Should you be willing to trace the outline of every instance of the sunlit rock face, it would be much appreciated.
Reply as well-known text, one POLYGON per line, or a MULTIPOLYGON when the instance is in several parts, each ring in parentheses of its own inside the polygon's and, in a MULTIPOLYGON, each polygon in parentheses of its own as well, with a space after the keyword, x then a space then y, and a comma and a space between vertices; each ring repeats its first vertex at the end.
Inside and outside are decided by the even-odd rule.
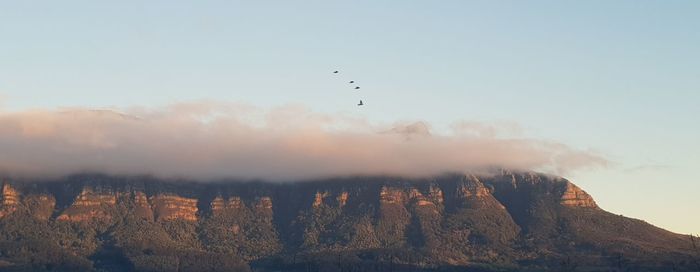
POLYGON ((232 210, 238 210, 242 208, 243 208, 243 204, 241 198, 237 196, 231 196, 227 201, 225 207, 225 209, 232 210))
POLYGON ((273 207, 272 198, 267 196, 263 196, 265 197, 258 197, 255 204, 254 205, 255 210, 265 212, 271 212, 273 207))
POLYGON ((395 204, 402 205, 405 203, 406 195, 404 191, 399 188, 387 187, 382 187, 379 197, 382 204, 395 204))
POLYGON ((427 190, 413 187, 408 190, 408 206, 412 207, 415 209, 420 209, 428 211, 435 213, 440 213, 444 200, 442 192, 435 184, 431 184, 427 190))
POLYGON ((336 199, 340 208, 344 207, 346 205, 349 198, 349 193, 346 191, 344 191, 340 193, 336 199))
POLYGON ((482 198, 491 196, 490 192, 478 178, 472 175, 471 175, 466 178, 466 180, 460 185, 458 195, 463 198, 466 199, 482 198))
POLYGON ((422 194, 418 189, 414 188, 412 188, 409 193, 409 199, 418 206, 434 206, 435 204, 422 194))
POLYGON ((463 208, 465 207, 477 209, 482 207, 491 208, 505 209, 505 206, 497 199, 493 195, 491 189, 487 188, 487 186, 479 177, 472 175, 466 175, 461 178, 461 181, 456 186, 455 200, 457 205, 463 208))
POLYGON ((16 211, 19 205, 19 201, 20 195, 18 191, 13 188, 13 186, 8 183, 4 183, 2 189, 2 207, 0 207, 0 218, 4 217, 13 213, 16 211))
POLYGON ((313 197, 313 201, 311 206, 316 209, 323 207, 321 206, 337 207, 341 208, 345 206, 350 198, 350 194, 346 191, 332 192, 325 190, 323 191, 316 191, 313 197))
POLYGON ((160 194, 153 196, 149 199, 154 211, 154 216, 157 221, 169 221, 181 219, 187 221, 197 221, 197 213, 198 209, 197 205, 198 201, 197 199, 187 198, 171 194, 160 194))
POLYGON ((63 211, 57 218, 58 221, 80 222, 95 221, 100 221, 107 222, 112 219, 112 215, 110 211, 114 209, 117 201, 117 193, 107 190, 100 189, 95 190, 87 185, 75 199, 70 207, 63 211))
POLYGON ((330 195, 327 191, 325 192, 316 192, 315 196, 314 197, 314 201, 312 205, 313 207, 317 207, 321 206, 324 202, 324 199, 328 197, 330 195))
POLYGON ((572 183, 568 181, 566 181, 563 193, 562 192, 560 203, 565 206, 573 207, 592 208, 598 208, 598 206, 590 195, 572 183))
POLYGON ((210 205, 211 212, 213 216, 233 215, 234 216, 243 212, 244 206, 240 197, 236 196, 232 196, 225 200, 222 196, 218 196, 214 199, 213 199, 210 205))
POLYGON ((220 196, 218 196, 211 202, 210 207, 211 211, 214 216, 217 216, 223 213, 225 207, 225 203, 224 199, 220 196))

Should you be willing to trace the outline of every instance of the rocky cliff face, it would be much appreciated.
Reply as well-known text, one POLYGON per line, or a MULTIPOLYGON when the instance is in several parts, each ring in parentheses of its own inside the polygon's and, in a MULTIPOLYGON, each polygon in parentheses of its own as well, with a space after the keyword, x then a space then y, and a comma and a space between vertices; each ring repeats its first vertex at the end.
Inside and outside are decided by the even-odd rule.
POLYGON ((598 207, 592 197, 584 191, 572 183, 567 181, 563 187, 565 188, 563 193, 561 193, 561 199, 560 203, 565 206, 573 207, 594 208, 598 207))
POLYGON ((0 218, 4 217, 16 211, 19 204, 19 194, 10 184, 4 183, 2 189, 2 199, 0 211, 0 218))
POLYGON ((168 194, 159 194, 150 197, 149 201, 152 205, 153 208, 155 219, 159 221, 170 221, 174 220, 197 221, 198 217, 197 218, 198 206, 197 208, 198 201, 197 199, 189 198, 168 194))
POLYGON ((213 216, 231 215, 234 216, 241 213, 244 207, 241 198, 237 196, 230 197, 225 201, 221 196, 217 196, 211 203, 210 205, 213 216))
POLYGON ((678 258, 687 252, 678 245, 686 245, 685 238, 635 220, 609 214, 598 207, 590 195, 565 179, 537 174, 504 171, 500 174, 487 176, 465 175, 448 175, 425 179, 377 177, 286 184, 230 182, 226 183, 178 183, 99 177, 100 182, 93 182, 93 177, 39 184, 15 182, 3 182, 0 212, 0 233, 9 232, 9 224, 28 224, 24 228, 55 226, 55 230, 42 230, 60 237, 55 246, 71 252, 76 245, 88 244, 86 252, 74 251, 72 256, 101 256, 103 250, 119 248, 124 261, 137 268, 170 258, 181 258, 182 250, 211 254, 227 254, 248 262, 259 263, 270 258, 281 258, 281 262, 297 262, 298 253, 310 258, 326 252, 345 252, 380 262, 389 251, 403 252, 400 258, 392 255, 396 262, 429 267, 438 265, 467 266, 477 263, 501 264, 506 267, 521 263, 547 264, 550 260, 576 253, 590 257, 592 264, 603 265, 602 255, 620 252, 641 258, 647 254, 678 258), (21 221, 26 217, 35 221, 21 221))
POLYGON ((108 190, 99 189, 96 191, 90 187, 85 187, 79 195, 75 199, 72 205, 61 213, 62 214, 55 219, 59 221, 81 222, 92 221, 102 221, 109 222, 112 218, 112 214, 111 212, 115 207, 117 200, 118 193, 112 192, 108 190))

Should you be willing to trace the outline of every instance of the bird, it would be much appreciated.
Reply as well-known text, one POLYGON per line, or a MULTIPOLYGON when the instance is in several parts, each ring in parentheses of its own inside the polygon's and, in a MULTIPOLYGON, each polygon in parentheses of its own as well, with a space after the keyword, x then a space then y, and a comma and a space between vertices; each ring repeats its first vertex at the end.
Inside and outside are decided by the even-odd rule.
POLYGON ((349 81, 350 84, 355 83, 355 81, 349 81))
POLYGON ((358 85, 357 87, 353 88, 357 90, 357 89, 361 89, 360 88, 358 85))
POLYGON ((363 101, 361 100, 360 99, 358 106, 360 106, 364 105, 363 101))
POLYGON ((339 73, 339 71, 335 70, 337 71, 332 72, 335 74, 339 73))

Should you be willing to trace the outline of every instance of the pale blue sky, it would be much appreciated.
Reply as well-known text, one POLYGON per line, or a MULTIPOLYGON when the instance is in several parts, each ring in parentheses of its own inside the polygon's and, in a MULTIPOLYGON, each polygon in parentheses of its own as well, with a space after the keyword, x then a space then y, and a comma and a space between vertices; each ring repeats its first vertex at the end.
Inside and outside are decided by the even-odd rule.
POLYGON ((573 173, 570 177, 595 197, 601 206, 609 211, 635 217, 678 232, 700 233, 700 142, 700 12, 700 1, 237 1, 170 1, 0 1, 0 95, 6 97, 2 107, 13 110, 44 107, 81 106, 97 107, 165 104, 200 99, 240 101, 265 107, 296 103, 320 112, 354 114, 379 122, 402 120, 425 120, 440 129, 457 120, 514 121, 526 128, 526 136, 555 140, 578 148, 598 151, 616 163, 609 168, 573 173), (344 79, 355 79, 363 87, 360 93, 352 91, 329 72, 341 69, 344 79), (360 97, 368 103, 360 109, 354 105, 360 97))

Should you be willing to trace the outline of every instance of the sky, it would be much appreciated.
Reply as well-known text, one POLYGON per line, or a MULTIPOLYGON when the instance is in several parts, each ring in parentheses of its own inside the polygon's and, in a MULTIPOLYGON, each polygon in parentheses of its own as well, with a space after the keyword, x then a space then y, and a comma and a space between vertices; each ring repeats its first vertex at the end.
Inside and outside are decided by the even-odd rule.
POLYGON ((0 1, 0 111, 20 119, 32 114, 52 116, 67 109, 116 109, 129 112, 163 113, 181 103, 240 104, 272 111, 291 106, 321 116, 341 116, 368 123, 363 129, 420 121, 430 125, 432 134, 453 136, 455 122, 517 127, 517 139, 566 145, 566 149, 602 157, 609 163, 571 169, 565 175, 592 195, 602 208, 681 233, 700 233, 700 170, 700 49, 700 2, 694 1, 253 1, 0 1), (361 89, 353 90, 348 81, 355 80, 361 89), (361 99, 367 104, 359 108, 356 104, 361 99))

